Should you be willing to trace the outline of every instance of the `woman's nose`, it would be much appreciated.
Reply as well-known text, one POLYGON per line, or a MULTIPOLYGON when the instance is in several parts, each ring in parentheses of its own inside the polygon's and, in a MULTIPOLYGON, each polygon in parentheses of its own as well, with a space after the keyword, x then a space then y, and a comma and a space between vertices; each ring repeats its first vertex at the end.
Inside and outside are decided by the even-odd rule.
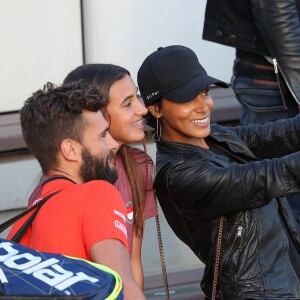
POLYGON ((207 101, 201 97, 197 97, 196 100, 196 110, 199 112, 205 112, 209 111, 209 107, 207 101))
POLYGON ((142 116, 146 115, 148 111, 144 104, 143 104, 142 100, 138 99, 138 100, 136 104, 136 114, 142 116))

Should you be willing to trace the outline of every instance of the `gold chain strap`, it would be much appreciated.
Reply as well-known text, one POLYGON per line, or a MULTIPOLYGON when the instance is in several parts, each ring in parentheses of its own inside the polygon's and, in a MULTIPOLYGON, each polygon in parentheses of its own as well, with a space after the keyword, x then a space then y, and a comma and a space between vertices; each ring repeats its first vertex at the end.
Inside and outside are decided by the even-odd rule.
POLYGON ((219 267, 221 251, 222 237, 223 231, 224 217, 220 217, 219 224, 217 240, 216 253, 215 259, 214 274, 213 280, 212 295, 212 300, 215 300, 216 298, 217 290, 217 286, 219 267))
MULTIPOLYGON (((164 283, 164 286, 166 297, 167 300, 170 300, 169 286, 168 281, 166 266, 165 257, 164 252, 162 239, 161 232, 159 216, 158 214, 155 218, 156 222, 157 235, 159 248, 161 265, 162 270, 162 274, 164 283)), ((156 204, 157 208, 158 208, 156 196, 155 198, 156 204)))

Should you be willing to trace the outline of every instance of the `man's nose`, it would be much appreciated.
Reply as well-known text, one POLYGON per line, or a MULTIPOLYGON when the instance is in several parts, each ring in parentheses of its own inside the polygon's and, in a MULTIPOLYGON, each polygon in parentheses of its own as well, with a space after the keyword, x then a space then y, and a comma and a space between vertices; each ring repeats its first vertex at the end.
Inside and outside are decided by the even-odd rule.
POLYGON ((107 138, 106 143, 109 150, 113 150, 118 149, 119 145, 118 144, 115 140, 110 134, 108 131, 106 136, 107 138))

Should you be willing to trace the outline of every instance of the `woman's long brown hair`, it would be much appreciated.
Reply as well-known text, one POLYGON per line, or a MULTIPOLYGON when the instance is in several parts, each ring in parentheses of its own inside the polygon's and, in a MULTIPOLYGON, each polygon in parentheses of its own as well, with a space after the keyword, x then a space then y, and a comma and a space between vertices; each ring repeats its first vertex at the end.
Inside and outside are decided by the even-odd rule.
MULTIPOLYGON (((144 151, 143 155, 144 159, 138 162, 127 144, 121 146, 117 153, 120 157, 124 165, 129 181, 132 193, 134 210, 134 220, 135 234, 142 238, 144 226, 144 216, 146 196, 149 189, 148 168, 150 163, 152 162, 147 154, 145 139, 143 141, 144 151), (145 164, 145 173, 144 175, 139 165, 140 164, 145 164)), ((63 83, 68 83, 84 79, 89 84, 96 86, 99 91, 104 108, 102 112, 109 121, 110 118, 107 112, 107 106, 109 102, 109 92, 111 87, 114 82, 123 78, 127 75, 130 75, 129 71, 122 67, 110 64, 87 64, 78 67, 69 73, 63 83)))
POLYGON ((122 145, 119 150, 117 155, 119 154, 124 164, 131 188, 133 200, 134 210, 134 216, 135 234, 141 237, 143 237, 145 204, 148 190, 149 190, 149 172, 148 168, 150 163, 152 163, 147 154, 145 141, 143 141, 144 149, 143 157, 139 158, 139 162, 137 162, 137 159, 130 150, 130 146, 126 144, 122 145), (143 174, 139 165, 140 164, 145 164, 145 174, 143 174))

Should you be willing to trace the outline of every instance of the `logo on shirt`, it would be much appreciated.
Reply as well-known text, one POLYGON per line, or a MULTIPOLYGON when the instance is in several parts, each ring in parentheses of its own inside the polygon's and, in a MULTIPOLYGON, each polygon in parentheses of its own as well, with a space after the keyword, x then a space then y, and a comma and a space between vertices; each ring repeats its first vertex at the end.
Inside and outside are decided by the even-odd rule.
POLYGON ((127 230, 125 226, 121 223, 119 221, 115 220, 114 223, 116 228, 120 229, 125 235, 127 238, 127 230))
POLYGON ((126 205, 127 213, 127 220, 128 224, 132 224, 133 223, 134 215, 133 203, 132 202, 128 202, 126 205))
POLYGON ((116 210, 114 210, 114 214, 118 215, 119 216, 123 219, 124 223, 126 223, 126 218, 124 214, 116 210))

